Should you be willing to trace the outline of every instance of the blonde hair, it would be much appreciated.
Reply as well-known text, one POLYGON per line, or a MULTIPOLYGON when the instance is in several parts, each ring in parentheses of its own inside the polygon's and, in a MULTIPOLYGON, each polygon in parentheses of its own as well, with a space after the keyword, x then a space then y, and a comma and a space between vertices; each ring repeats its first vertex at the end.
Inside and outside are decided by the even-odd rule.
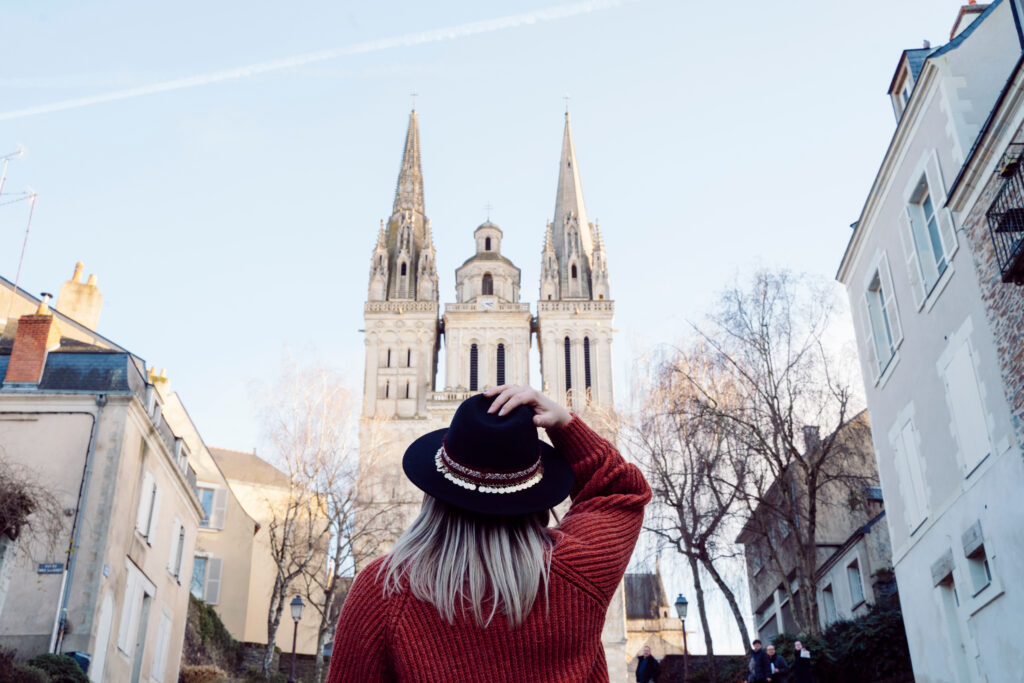
POLYGON ((454 623, 458 613, 465 614, 467 605, 477 625, 486 628, 500 611, 514 627, 520 625, 531 611, 542 586, 547 600, 551 553, 554 541, 547 531, 548 511, 518 516, 487 516, 464 511, 425 494, 420 514, 401 536, 382 567, 385 597, 401 593, 405 584, 416 598, 431 603, 448 623, 454 623), (490 611, 485 618, 483 606, 489 599, 490 611))

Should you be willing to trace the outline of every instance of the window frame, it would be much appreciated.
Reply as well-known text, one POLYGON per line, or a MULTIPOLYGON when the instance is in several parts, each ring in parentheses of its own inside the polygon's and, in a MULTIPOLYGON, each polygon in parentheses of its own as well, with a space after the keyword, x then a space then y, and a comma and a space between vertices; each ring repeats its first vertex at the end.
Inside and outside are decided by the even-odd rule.
POLYGON ((851 613, 866 602, 866 595, 864 589, 863 576, 859 566, 859 558, 856 558, 846 565, 847 579, 851 601, 851 613), (854 583, 852 579, 855 575, 857 579, 856 585, 858 590, 859 596, 854 592, 854 583))

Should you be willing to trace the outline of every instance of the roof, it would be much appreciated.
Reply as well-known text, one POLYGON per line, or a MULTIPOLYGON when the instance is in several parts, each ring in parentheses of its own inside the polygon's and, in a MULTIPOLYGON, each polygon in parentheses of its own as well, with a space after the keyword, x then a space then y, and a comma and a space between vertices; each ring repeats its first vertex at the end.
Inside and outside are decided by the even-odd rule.
POLYGON ((485 229, 491 229, 503 234, 503 232, 497 225, 493 223, 488 219, 474 230, 474 234, 479 231, 485 229))
POLYGON ((636 574, 626 574, 624 578, 626 613, 626 619, 658 619, 661 615, 659 609, 669 607, 659 573, 638 573, 636 574))
POLYGON ((906 61, 911 74, 912 81, 916 81, 922 70, 925 62, 930 53, 939 48, 930 48, 905 49, 902 54, 890 83, 888 91, 891 94, 896 87, 897 81, 905 61, 906 61))
MULTIPOLYGON (((139 365, 129 353, 98 348, 83 344, 83 350, 67 350, 63 347, 48 354, 40 381, 33 389, 42 392, 79 392, 100 393, 133 392, 141 396, 146 383, 139 365)), ((0 349, 0 387, 10 359, 10 346, 0 349)))
POLYGON ((475 261, 492 261, 506 264, 517 271, 521 271, 514 263, 507 258, 495 252, 480 252, 465 260, 459 267, 459 269, 475 261))
MULTIPOLYGON (((902 116, 899 120, 866 197, 852 233, 845 249, 835 278, 842 283, 844 270, 852 254, 864 221, 865 214, 875 194, 879 188, 880 181, 890 159, 895 152, 902 134, 905 127, 910 125, 906 116, 902 116)), ((925 64, 930 60, 945 54, 959 47, 989 16, 1004 0, 993 0, 982 14, 957 36, 946 44, 932 50, 922 60, 918 71, 918 75, 923 72, 925 64)), ((915 87, 911 94, 911 100, 915 99, 917 88, 915 87)), ((906 54, 912 51, 905 51, 906 54)))
POLYGON ((208 449, 217 465, 223 473, 226 479, 257 484, 287 487, 291 484, 288 476, 254 453, 213 447, 208 449))

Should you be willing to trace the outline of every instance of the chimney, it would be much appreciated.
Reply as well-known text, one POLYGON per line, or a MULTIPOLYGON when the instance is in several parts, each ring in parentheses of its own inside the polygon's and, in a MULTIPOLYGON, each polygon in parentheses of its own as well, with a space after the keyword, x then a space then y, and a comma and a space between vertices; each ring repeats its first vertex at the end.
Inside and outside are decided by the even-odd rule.
POLYGON ((86 283, 82 282, 83 262, 77 262, 72 278, 64 283, 61 287, 56 307, 59 312, 95 331, 97 327, 102 303, 102 295, 96 284, 96 278, 95 274, 90 275, 86 283))
POLYGON ((950 41, 958 36, 965 30, 989 7, 989 3, 983 4, 977 4, 975 0, 970 0, 968 4, 961 6, 950 34, 950 41))
POLYGON ((815 450, 820 444, 820 431, 818 426, 805 426, 802 428, 806 451, 809 452, 815 450))
POLYGON ((36 313, 22 316, 19 320, 4 382, 5 386, 12 383, 37 384, 41 378, 48 352, 59 346, 61 336, 59 328, 50 310, 47 302, 52 295, 44 293, 43 298, 36 313))

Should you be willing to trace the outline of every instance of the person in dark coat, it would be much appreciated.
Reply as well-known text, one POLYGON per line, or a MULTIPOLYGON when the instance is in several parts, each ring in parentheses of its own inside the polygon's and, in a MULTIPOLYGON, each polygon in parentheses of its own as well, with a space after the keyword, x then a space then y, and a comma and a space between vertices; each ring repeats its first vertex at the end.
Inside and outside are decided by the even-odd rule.
POLYGON ((810 652, 803 647, 801 641, 794 642, 795 658, 791 668, 792 672, 790 683, 814 683, 814 679, 811 672, 811 665, 810 652))
POLYGON ((771 676, 770 665, 767 653, 762 648, 762 644, 759 639, 755 639, 752 644, 752 650, 748 663, 747 683, 766 683, 771 680, 771 676))
POLYGON ((636 674, 636 679, 638 683, 648 683, 657 681, 660 671, 660 666, 657 660, 652 656, 650 647, 645 646, 642 651, 637 667, 636 674))
POLYGON ((769 660, 770 672, 770 680, 774 683, 787 683, 789 680, 789 674, 790 668, 785 658, 780 654, 776 654, 776 649, 773 645, 769 645, 765 648, 769 660))

